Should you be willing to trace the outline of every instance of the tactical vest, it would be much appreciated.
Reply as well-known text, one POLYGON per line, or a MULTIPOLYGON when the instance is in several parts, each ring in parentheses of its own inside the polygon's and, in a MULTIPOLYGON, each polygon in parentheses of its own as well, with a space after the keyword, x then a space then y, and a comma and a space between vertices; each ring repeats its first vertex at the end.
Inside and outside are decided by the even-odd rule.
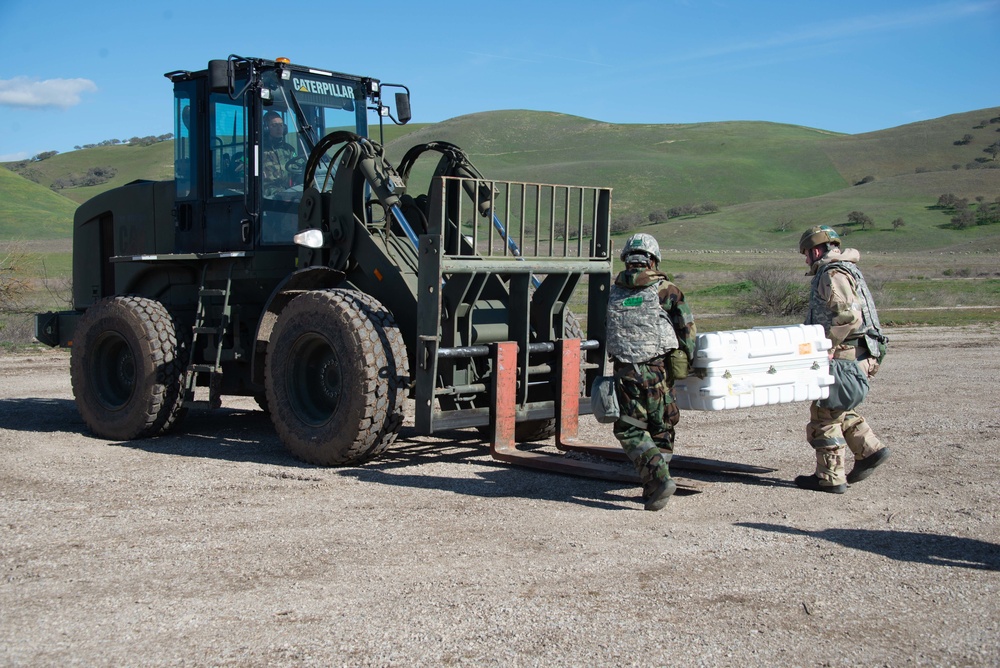
MULTIPOLYGON (((871 293, 861 272, 853 262, 840 261, 827 264, 820 267, 813 278, 808 313, 805 324, 821 324, 827 332, 832 327, 835 315, 819 297, 817 289, 822 276, 827 272, 835 268, 846 272, 854 279, 857 296, 861 310, 863 321, 856 338, 863 340, 861 345, 873 357, 880 357, 879 340, 885 340, 871 293)), ((854 341, 853 334, 850 341, 854 341)))
POLYGON ((660 305, 658 294, 659 281, 640 289, 628 289, 613 285, 610 290, 607 318, 607 352, 613 359, 627 363, 642 363, 661 356, 678 347, 678 339, 668 315, 660 305))

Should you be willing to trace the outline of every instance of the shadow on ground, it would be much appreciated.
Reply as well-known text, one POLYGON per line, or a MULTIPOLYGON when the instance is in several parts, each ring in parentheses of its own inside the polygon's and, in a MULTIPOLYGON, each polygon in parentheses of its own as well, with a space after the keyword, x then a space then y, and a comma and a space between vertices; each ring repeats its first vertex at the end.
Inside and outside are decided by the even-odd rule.
POLYGON ((833 528, 816 531, 808 531, 787 526, 764 523, 738 523, 734 525, 764 531, 820 538, 846 547, 878 554, 894 560, 932 565, 967 568, 993 571, 1000 570, 1000 546, 981 540, 952 536, 888 530, 848 529, 833 528))

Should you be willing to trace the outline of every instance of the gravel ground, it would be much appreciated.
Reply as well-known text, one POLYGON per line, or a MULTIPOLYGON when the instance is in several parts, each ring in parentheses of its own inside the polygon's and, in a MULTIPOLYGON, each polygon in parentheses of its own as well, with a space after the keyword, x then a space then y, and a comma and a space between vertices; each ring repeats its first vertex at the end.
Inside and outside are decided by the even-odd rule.
MULTIPOLYGON (((87 434, 72 401, 65 351, 0 358, 0 665, 438 666, 442 665, 975 666, 1000 665, 1000 448, 1000 358, 997 353, 1000 325, 956 329, 910 328, 893 330, 891 353, 862 411, 895 454, 873 477, 838 496, 800 491, 790 480, 812 470, 813 455, 804 441, 805 403, 720 412, 685 412, 679 427, 678 453, 764 468, 753 474, 674 473, 702 482, 704 492, 677 496, 659 513, 642 512, 637 487, 546 473, 495 463, 472 431, 417 438, 408 425, 387 455, 362 468, 322 469, 302 464, 286 455, 266 416, 249 400, 228 400, 219 412, 193 412, 171 436, 127 443, 104 441, 87 434)), ((611 441, 610 428, 584 417, 582 436, 591 441, 611 441)))

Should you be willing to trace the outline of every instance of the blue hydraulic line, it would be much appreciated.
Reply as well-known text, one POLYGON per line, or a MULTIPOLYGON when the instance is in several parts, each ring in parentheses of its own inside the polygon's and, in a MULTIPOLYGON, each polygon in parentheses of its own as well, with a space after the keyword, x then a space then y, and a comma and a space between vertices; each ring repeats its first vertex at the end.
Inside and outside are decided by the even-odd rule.
MULTIPOLYGON (((506 239, 508 247, 515 258, 519 261, 524 261, 518 246, 510 237, 507 233, 502 223, 496 214, 492 212, 492 221, 494 226, 502 236, 506 239)), ((531 278, 534 287, 537 288, 540 286, 540 282, 532 273, 531 278)))
POLYGON ((413 245, 415 249, 419 249, 419 241, 417 235, 409 224, 398 205, 393 205, 390 210, 413 245))

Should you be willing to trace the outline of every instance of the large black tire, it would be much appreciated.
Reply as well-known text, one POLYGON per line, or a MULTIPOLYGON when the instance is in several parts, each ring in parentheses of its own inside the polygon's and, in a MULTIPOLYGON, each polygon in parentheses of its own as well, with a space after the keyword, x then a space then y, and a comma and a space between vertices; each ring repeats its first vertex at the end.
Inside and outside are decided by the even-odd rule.
POLYGON ((394 441, 402 422, 409 383, 409 365, 403 338, 391 314, 375 298, 350 290, 333 289, 308 292, 293 299, 280 314, 270 341, 265 370, 265 388, 272 421, 284 445, 297 458, 322 466, 355 465, 376 457, 394 441))
POLYGON ((103 299, 89 308, 81 318, 75 330, 71 354, 71 381, 78 411, 91 431, 103 438, 123 441, 157 435, 170 429, 182 415, 183 386, 186 364, 184 346, 179 343, 174 319, 159 301, 135 296, 117 296, 103 299))

